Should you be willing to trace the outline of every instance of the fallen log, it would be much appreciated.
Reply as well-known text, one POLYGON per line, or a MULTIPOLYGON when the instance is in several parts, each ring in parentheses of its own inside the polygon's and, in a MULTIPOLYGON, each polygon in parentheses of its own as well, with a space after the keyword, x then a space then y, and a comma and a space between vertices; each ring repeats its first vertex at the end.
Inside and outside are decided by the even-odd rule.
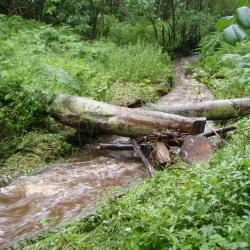
POLYGON ((136 137, 153 134, 162 131, 168 132, 169 131, 175 131, 193 134, 198 134, 204 132, 204 128, 206 123, 206 118, 188 118, 177 115, 138 109, 133 109, 111 105, 106 103, 92 100, 84 97, 72 96, 61 94, 56 95, 51 103, 50 110, 53 116, 62 123, 75 128, 90 132, 96 130, 107 133, 132 137, 136 137))
POLYGON ((250 98, 240 98, 242 99, 237 99, 219 100, 196 103, 175 104, 170 106, 169 105, 165 105, 149 104, 145 109, 163 112, 179 115, 190 117, 205 117, 209 120, 221 120, 233 118, 240 116, 247 115, 245 114, 250 114, 250 98))
POLYGON ((172 161, 171 160, 171 159, 169 151, 165 144, 162 142, 156 142, 156 144, 154 146, 153 153, 154 151, 155 158, 157 162, 157 163, 162 164, 166 164, 172 161))
POLYGON ((155 170, 148 160, 144 155, 142 151, 141 150, 140 146, 136 141, 135 139, 131 139, 131 143, 136 153, 140 158, 146 167, 150 176, 153 176, 155 174, 155 170))
POLYGON ((219 134, 219 135, 224 134, 231 131, 235 130, 237 128, 234 126, 230 126, 226 127, 220 128, 210 132, 202 133, 201 135, 205 136, 206 137, 211 137, 216 135, 219 134))

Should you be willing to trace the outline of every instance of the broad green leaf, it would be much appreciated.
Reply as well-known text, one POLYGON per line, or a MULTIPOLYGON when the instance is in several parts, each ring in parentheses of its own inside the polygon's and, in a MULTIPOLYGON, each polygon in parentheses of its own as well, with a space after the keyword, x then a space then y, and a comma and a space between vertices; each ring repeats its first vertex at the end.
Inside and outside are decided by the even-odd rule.
POLYGON ((245 31, 237 24, 232 24, 234 25, 231 25, 227 28, 224 31, 224 37, 225 41, 231 44, 235 44, 235 43, 243 40, 247 35, 245 31))
POLYGON ((216 24, 216 30, 220 32, 224 30, 227 27, 232 24, 233 24, 233 23, 235 20, 235 16, 226 16, 228 17, 223 17, 218 20, 216 24))
POLYGON ((250 8, 245 6, 244 7, 238 8, 236 11, 236 15, 238 23, 245 28, 250 28, 250 8))

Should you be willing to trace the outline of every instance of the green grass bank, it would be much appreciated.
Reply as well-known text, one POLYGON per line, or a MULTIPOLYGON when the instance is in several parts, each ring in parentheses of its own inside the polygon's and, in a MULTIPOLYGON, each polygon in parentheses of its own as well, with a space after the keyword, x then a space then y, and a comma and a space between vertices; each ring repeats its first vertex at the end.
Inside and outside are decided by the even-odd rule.
MULTIPOLYGON (((227 139, 228 143, 220 146, 216 154, 206 163, 187 166, 181 163, 156 174, 152 179, 148 179, 120 197, 106 202, 101 206, 97 208, 96 212, 87 217, 70 223, 60 228, 55 232, 43 233, 35 239, 27 241, 20 249, 31 250, 51 249, 55 250, 78 249, 141 249, 145 250, 174 249, 188 250, 195 249, 210 250, 229 249, 227 250, 249 249, 250 241, 250 222, 249 213, 250 201, 249 197, 250 189, 249 175, 250 171, 250 117, 231 121, 237 125, 237 130, 229 135, 227 139)), ((202 48, 203 58, 199 69, 193 70, 196 77, 207 84, 217 98, 242 97, 250 97, 249 83, 250 75, 249 67, 250 63, 249 51, 250 45, 250 39, 237 44, 235 47, 223 43, 221 48, 208 54, 204 53, 205 41, 202 48)))
POLYGON ((0 174, 11 179, 18 176, 27 174, 34 171, 47 163, 65 158, 79 149, 68 143, 68 138, 74 136, 75 130, 61 126, 51 119, 45 111, 46 104, 53 93, 64 93, 88 97, 120 105, 126 105, 138 99, 144 102, 157 100, 161 94, 168 92, 173 82, 173 74, 169 56, 156 46, 140 43, 130 45, 118 46, 111 42, 100 41, 86 42, 69 27, 54 27, 32 20, 25 20, 19 17, 8 17, 0 14, 0 151, 0 174))

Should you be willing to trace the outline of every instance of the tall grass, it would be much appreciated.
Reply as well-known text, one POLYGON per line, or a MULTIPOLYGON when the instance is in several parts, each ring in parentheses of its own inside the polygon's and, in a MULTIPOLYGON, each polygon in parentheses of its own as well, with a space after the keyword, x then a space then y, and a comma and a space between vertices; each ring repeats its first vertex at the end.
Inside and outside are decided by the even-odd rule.
MULTIPOLYGON (((119 47, 113 43, 97 42, 90 43, 81 41, 80 37, 67 27, 55 28, 33 21, 26 21, 16 17, 9 18, 2 16, 0 18, 1 27, 0 48, 0 64, 2 79, 9 81, 17 81, 21 82, 23 86, 45 90, 49 92, 63 92, 91 97, 112 102, 112 96, 107 97, 109 89, 111 89, 114 82, 120 81, 124 83, 124 89, 126 86, 126 82, 131 82, 138 83, 138 87, 141 91, 140 84, 147 79, 153 86, 162 81, 167 89, 172 82, 172 73, 168 55, 162 53, 160 49, 152 45, 140 44, 130 45, 119 47)), ((146 86, 148 93, 147 99, 150 100, 157 98, 157 93, 154 92, 152 88, 146 86)), ((139 91, 135 94, 140 95, 139 91)))

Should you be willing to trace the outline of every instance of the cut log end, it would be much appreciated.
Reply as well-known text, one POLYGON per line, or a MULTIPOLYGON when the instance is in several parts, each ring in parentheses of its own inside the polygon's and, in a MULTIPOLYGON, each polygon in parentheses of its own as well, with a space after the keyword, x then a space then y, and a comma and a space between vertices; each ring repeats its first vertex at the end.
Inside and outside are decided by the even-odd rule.
POLYGON ((214 148, 210 140, 206 137, 201 135, 195 136, 189 135, 184 138, 183 144, 180 151, 180 156, 183 161, 190 164, 205 161, 209 159, 214 153, 214 148))
POLYGON ((203 133, 205 129, 206 123, 206 118, 200 118, 200 119, 195 121, 193 125, 193 134, 195 135, 203 133))

